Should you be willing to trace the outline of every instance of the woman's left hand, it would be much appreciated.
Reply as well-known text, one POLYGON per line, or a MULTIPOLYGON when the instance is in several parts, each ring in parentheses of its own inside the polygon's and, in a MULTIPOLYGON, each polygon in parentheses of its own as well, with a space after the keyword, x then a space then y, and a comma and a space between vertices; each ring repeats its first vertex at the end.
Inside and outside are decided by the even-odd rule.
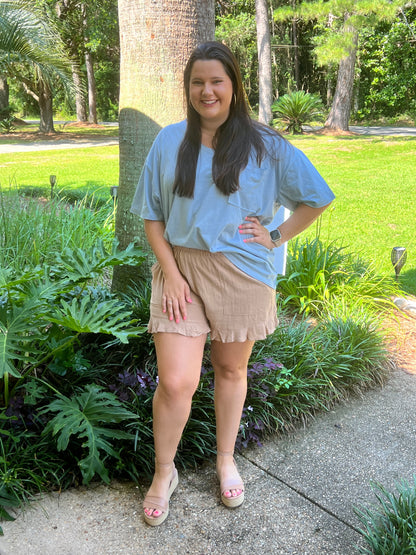
POLYGON ((269 230, 260 224, 259 218, 255 217, 249 216, 245 218, 245 222, 239 226, 239 234, 249 234, 253 236, 250 238, 245 238, 243 242, 250 243, 254 242, 260 244, 264 246, 269 249, 271 249, 275 246, 272 241, 270 235, 269 230))

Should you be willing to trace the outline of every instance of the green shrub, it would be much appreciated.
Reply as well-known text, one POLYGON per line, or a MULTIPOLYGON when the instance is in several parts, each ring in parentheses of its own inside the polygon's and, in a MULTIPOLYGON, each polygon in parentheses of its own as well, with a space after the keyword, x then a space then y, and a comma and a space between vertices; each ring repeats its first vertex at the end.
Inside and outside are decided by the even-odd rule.
POLYGON ((296 134, 301 134, 303 131, 302 126, 309 122, 322 120, 324 108, 320 97, 313 95, 302 90, 292 93, 286 94, 273 103, 271 108, 273 113, 277 118, 282 120, 286 125, 285 131, 296 134))
POLYGON ((369 547, 358 550, 363 554, 386 555, 410 555, 416 553, 416 476, 414 476, 412 485, 403 479, 396 487, 396 493, 391 493, 379 483, 371 484, 379 502, 379 507, 368 508, 355 508, 354 510, 364 528, 361 532, 369 547))
POLYGON ((384 307, 391 307, 390 297, 398 294, 398 285, 389 277, 380 276, 372 265, 366 262, 357 255, 346 252, 344 247, 337 246, 335 243, 323 244, 318 235, 312 240, 306 238, 303 243, 300 239, 292 240, 288 249, 286 275, 278 277, 277 289, 282 298, 283 305, 294 307, 301 313, 319 313, 332 308, 332 304, 340 299, 349 304, 366 304, 369 308, 378 309, 384 307))

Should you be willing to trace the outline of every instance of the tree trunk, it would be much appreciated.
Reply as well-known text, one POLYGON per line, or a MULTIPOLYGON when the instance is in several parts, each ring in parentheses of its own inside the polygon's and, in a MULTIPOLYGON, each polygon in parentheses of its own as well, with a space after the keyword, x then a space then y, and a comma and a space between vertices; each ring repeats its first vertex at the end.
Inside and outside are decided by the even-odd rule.
POLYGON ((9 86, 7 80, 7 78, 3 76, 0 76, 0 111, 3 111, 7 109, 9 105, 9 86))
POLYGON ((53 118, 53 99, 51 90, 49 86, 43 81, 39 81, 39 89, 38 100, 40 111, 40 124, 39 128, 40 132, 47 133, 55 133, 53 118))
POLYGON ((266 124, 270 124, 272 117, 271 105, 272 103, 272 77, 271 54, 271 43, 268 12, 268 5, 267 0, 256 0, 255 4, 256 12, 257 45, 259 68, 259 121, 266 124))
MULTIPOLYGON (((213 0, 167 0, 163 2, 154 2, 150 0, 119 0, 120 49, 121 53, 120 78, 119 129, 120 169, 116 222, 116 236, 122 249, 135 239, 143 249, 149 251, 140 219, 129 212, 131 203, 146 156, 158 131, 163 127, 184 118, 183 87, 182 83, 184 66, 191 51, 198 43, 214 39, 214 27, 215 13, 213 0)), ((123 290, 132 282, 136 282, 140 278, 139 271, 144 275, 150 275, 149 264, 139 268, 115 267, 112 289, 123 290)))
POLYGON ((92 54, 86 50, 85 53, 85 59, 87 72, 88 90, 88 101, 89 105, 88 120, 91 123, 97 124, 97 118, 96 95, 96 83, 94 71, 92 54))
POLYGON ((335 92, 332 106, 325 124, 325 129, 336 131, 349 131, 349 121, 351 112, 356 58, 358 43, 358 34, 356 30, 350 28, 349 31, 353 33, 353 43, 348 56, 341 60, 339 67, 335 92))
MULTIPOLYGON (((87 73, 88 91, 88 105, 89 103, 88 121, 91 123, 97 124, 96 89, 96 82, 95 78, 92 53, 85 46, 85 61, 87 73)), ((83 37, 84 43, 88 43, 88 27, 87 8, 87 4, 81 4, 81 8, 83 16, 83 37)))
POLYGON ((292 24, 292 41, 294 52, 294 78, 296 85, 297 90, 300 90, 300 78, 299 61, 298 34, 297 23, 296 19, 293 19, 292 24))
POLYGON ((76 91, 75 95, 76 109, 77 122, 87 122, 87 117, 86 102, 85 95, 83 91, 83 85, 81 73, 78 67, 73 63, 72 70, 72 76, 76 91))

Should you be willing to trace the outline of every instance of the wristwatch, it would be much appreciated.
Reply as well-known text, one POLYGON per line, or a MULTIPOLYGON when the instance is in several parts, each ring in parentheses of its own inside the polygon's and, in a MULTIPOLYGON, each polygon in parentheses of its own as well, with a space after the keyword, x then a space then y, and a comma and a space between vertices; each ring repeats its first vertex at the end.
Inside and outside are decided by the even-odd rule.
POLYGON ((274 245, 274 248, 279 247, 281 244, 282 243, 280 230, 277 228, 274 230, 270 231, 270 238, 274 245))

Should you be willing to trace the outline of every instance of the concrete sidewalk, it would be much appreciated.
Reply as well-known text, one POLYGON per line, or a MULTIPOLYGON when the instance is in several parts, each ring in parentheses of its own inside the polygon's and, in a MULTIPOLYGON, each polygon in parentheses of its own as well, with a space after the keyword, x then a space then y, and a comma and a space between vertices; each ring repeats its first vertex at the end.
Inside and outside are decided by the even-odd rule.
POLYGON ((415 472, 416 450, 416 376, 396 369, 384 389, 370 391, 361 399, 353 399, 331 411, 320 415, 311 425, 289 437, 268 441, 263 448, 248 450, 236 458, 246 485, 246 501, 239 509, 229 510, 221 505, 213 461, 207 462, 198 472, 180 471, 180 484, 171 501, 169 517, 160 528, 147 527, 141 517, 141 504, 147 485, 123 484, 100 485, 47 496, 12 522, 3 522, 4 537, 0 539, 0 555, 80 555, 209 554, 331 554, 350 555, 356 553, 356 545, 365 545, 357 530, 360 525, 353 512, 353 505, 374 503, 376 499, 369 483, 376 480, 392 491, 401 479, 411 480, 415 472))

